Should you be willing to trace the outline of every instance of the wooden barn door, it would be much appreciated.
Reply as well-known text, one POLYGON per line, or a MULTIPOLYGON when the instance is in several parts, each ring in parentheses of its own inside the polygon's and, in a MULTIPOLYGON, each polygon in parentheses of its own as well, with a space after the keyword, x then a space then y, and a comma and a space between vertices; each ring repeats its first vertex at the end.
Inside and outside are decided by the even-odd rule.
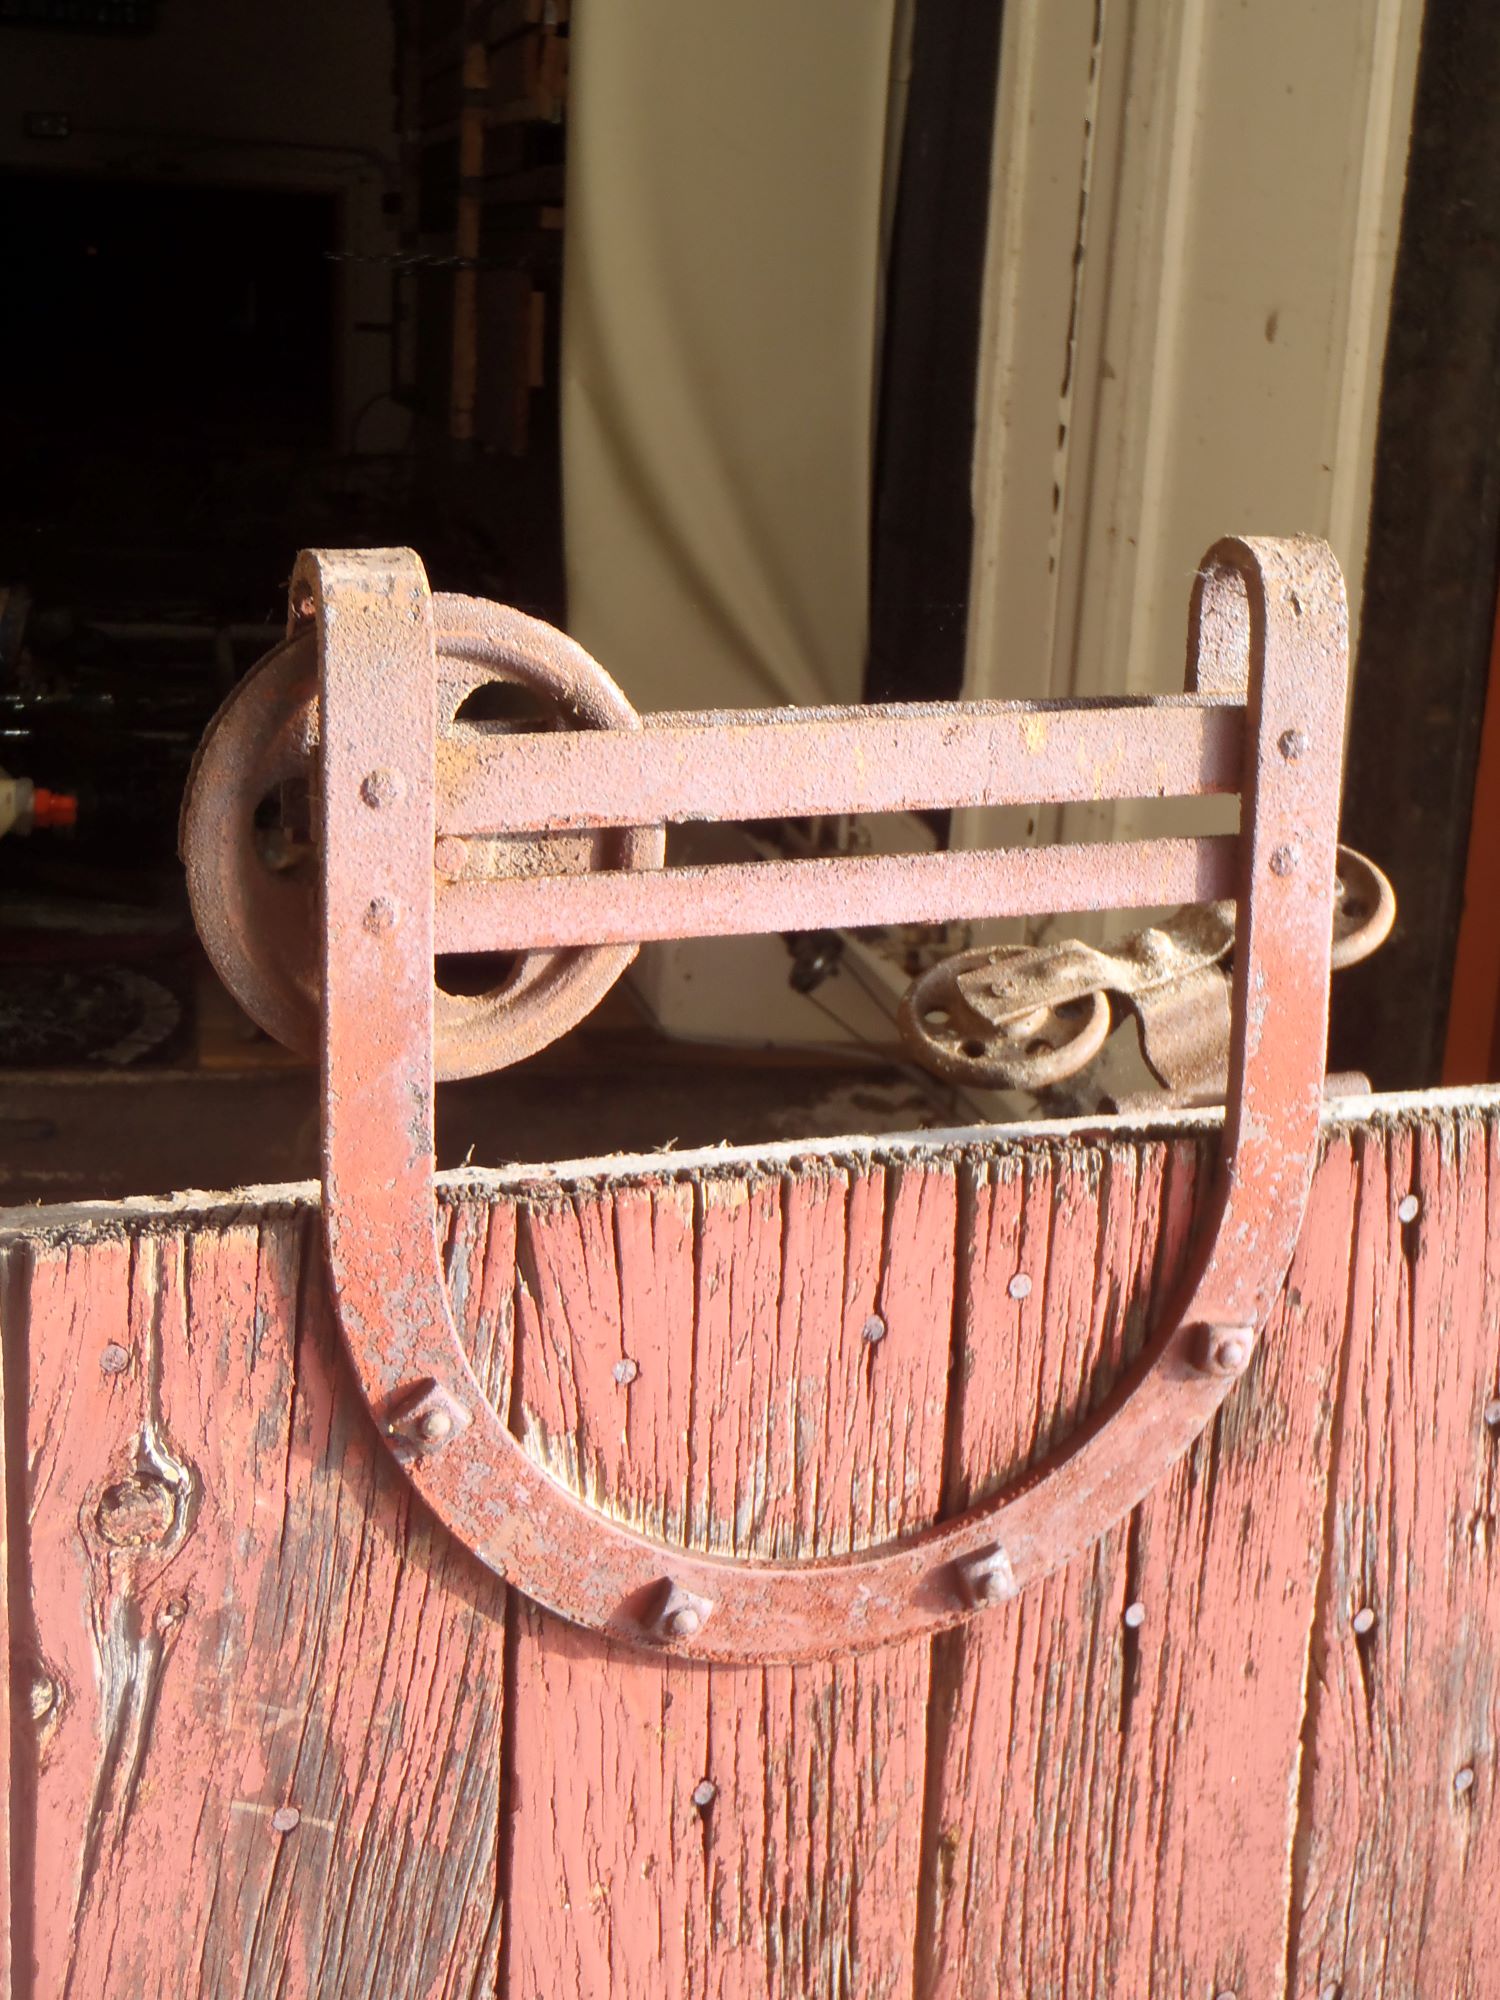
MULTIPOLYGON (((1491 1996, 1500 1642, 1500 1314, 1499 1097, 1370 1102, 1328 1127, 1298 1252, 1252 1368, 1194 1451, 1122 1526, 1055 1575, 941 1636, 796 1666, 738 1667, 669 1660, 562 1623, 501 1583, 430 1517, 375 1432, 337 1342, 313 1210, 305 1193, 12 1216, 4 1288, 10 1699, 11 1987, 15 2000, 592 2000, 595 1995, 936 1998, 1491 1996)), ((446 1272, 473 1366, 530 1451, 614 1518, 735 1555, 835 1554, 890 1539, 1010 1479, 1071 1428, 1141 1341, 1183 1255, 1216 1140, 1198 1126, 1046 1130, 1007 1140, 658 1160, 566 1178, 462 1180, 444 1189, 446 1272)))

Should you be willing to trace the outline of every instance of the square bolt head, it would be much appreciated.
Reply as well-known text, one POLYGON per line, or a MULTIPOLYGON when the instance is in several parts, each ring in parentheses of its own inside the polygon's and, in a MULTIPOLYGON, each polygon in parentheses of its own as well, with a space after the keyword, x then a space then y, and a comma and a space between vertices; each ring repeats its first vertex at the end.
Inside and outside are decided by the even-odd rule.
POLYGON ((386 1430, 392 1439, 423 1455, 431 1455, 448 1443, 472 1422, 472 1413, 438 1383, 429 1380, 401 1398, 387 1419, 386 1430))
POLYGON ((666 1643, 690 1641, 700 1632, 715 1608, 713 1601, 688 1592, 669 1577, 662 1579, 643 1622, 645 1629, 652 1637, 666 1643))
POLYGON ((1008 1554, 1000 1544, 990 1544, 956 1564, 959 1588, 967 1604, 976 1607, 1008 1601, 1019 1594, 1019 1586, 1008 1554))

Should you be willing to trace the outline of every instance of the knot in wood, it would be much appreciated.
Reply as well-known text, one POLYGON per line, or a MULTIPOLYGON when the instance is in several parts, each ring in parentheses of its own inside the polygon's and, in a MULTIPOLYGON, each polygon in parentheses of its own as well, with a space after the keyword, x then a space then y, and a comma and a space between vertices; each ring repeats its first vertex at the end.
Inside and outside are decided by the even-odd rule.
POLYGON ((117 1548, 147 1548, 164 1544, 170 1538, 176 1514, 176 1500, 172 1489, 161 1479, 144 1472, 107 1487, 96 1510, 96 1523, 102 1539, 117 1548))

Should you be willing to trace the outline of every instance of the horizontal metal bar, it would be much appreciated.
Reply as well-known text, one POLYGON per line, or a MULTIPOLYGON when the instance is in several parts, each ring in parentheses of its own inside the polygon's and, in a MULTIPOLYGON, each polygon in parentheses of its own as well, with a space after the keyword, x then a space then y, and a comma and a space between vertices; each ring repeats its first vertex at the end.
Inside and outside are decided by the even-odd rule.
POLYGON ((512 733, 461 723, 439 740, 438 821, 440 831, 464 834, 795 817, 905 810, 1204 795, 1237 791, 1242 777, 1246 712, 1242 705, 1195 697, 1079 704, 1003 703, 646 715, 643 730, 512 733))
POLYGON ((1166 906, 1219 899, 1235 894, 1236 835, 1136 842, 778 861, 437 884, 436 947, 439 952, 506 951, 982 918, 1166 906))

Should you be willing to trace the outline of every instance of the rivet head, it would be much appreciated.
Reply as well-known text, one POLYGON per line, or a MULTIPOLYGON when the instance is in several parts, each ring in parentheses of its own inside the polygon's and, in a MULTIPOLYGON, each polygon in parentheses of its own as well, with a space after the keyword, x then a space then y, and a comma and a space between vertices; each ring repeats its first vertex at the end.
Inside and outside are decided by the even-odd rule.
POLYGON ((1033 1281, 1025 1272, 1018 1272, 1010 1278, 1007 1288, 1008 1294, 1014 1301, 1022 1301, 1029 1297, 1033 1288, 1033 1281))
POLYGON ((667 1641, 690 1641, 700 1633, 714 1610, 713 1601, 687 1591, 670 1578, 664 1578, 658 1584, 654 1602, 645 1621, 646 1629, 660 1639, 667 1641))
POLYGON ((400 905, 392 898, 378 897, 371 900, 366 909, 362 921, 367 932, 376 935, 384 934, 394 929, 402 919, 400 905))
POLYGON ((449 878, 455 878, 463 873, 468 859, 468 844, 462 837, 455 835, 443 835, 436 841, 434 851, 435 865, 438 872, 449 878))
POLYGON ((614 1364, 612 1372, 614 1381, 621 1386, 628 1386, 636 1380, 639 1374, 639 1364, 632 1358, 627 1356, 621 1358, 614 1364))
POLYGON ((1123 1611, 1123 1622, 1128 1630, 1137 1631, 1143 1626, 1146 1616, 1146 1608, 1142 1601, 1134 1600, 1123 1611))
POLYGON ((1365 1636, 1373 1630, 1377 1622, 1377 1614, 1371 1606, 1361 1606, 1355 1612, 1351 1621, 1354 1632, 1361 1637, 1365 1636))
POLYGON ((1397 1204, 1397 1217, 1402 1224, 1409 1224, 1417 1219, 1421 1206, 1419 1198, 1414 1193, 1408 1193, 1397 1204))
POLYGON ((1285 877, 1296 871, 1301 856, 1295 844, 1283 843, 1274 848, 1270 857, 1269 865, 1272 873, 1279 877, 1285 877))
POLYGON ((861 1330, 861 1338, 868 1345, 875 1346, 885 1339, 888 1329, 885 1319, 877 1314, 871 1314, 865 1321, 861 1330))
POLYGON ((429 1382, 418 1387, 398 1402, 387 1421, 387 1431, 391 1437, 419 1452, 432 1455, 472 1422, 471 1413, 439 1384, 429 1382))
POLYGON ((1291 762, 1295 761, 1305 754, 1309 744, 1309 739, 1305 732, 1296 728, 1288 728, 1282 732, 1278 740, 1278 746, 1280 753, 1285 760, 1291 762))
POLYGON ((399 772, 383 768, 370 771, 361 782, 360 795, 365 804, 373 809, 378 809, 398 802, 405 793, 405 781, 399 772))
POLYGON ((1253 1358, 1255 1346, 1255 1328, 1247 1325, 1210 1325, 1203 1328, 1198 1342, 1198 1365, 1205 1373, 1219 1377, 1238 1377, 1244 1373, 1253 1358))
POLYGON ((274 1831, 283 1835, 294 1831, 300 1823, 300 1810, 290 1804, 276 1807, 271 1816, 271 1825, 274 1831))
POLYGON ((973 1607, 1006 1602, 1018 1595, 1020 1587, 1007 1551, 999 1544, 991 1544, 959 1562, 957 1568, 959 1587, 966 1602, 973 1607))
POLYGON ((111 1342, 104 1347, 100 1355, 100 1368, 106 1375, 120 1375, 130 1368, 131 1358, 129 1350, 119 1343, 111 1342))
POLYGON ((692 1795, 692 1803, 701 1812, 706 1811, 714 1802, 718 1793, 718 1787, 712 1780, 705 1778, 695 1786, 692 1795))

